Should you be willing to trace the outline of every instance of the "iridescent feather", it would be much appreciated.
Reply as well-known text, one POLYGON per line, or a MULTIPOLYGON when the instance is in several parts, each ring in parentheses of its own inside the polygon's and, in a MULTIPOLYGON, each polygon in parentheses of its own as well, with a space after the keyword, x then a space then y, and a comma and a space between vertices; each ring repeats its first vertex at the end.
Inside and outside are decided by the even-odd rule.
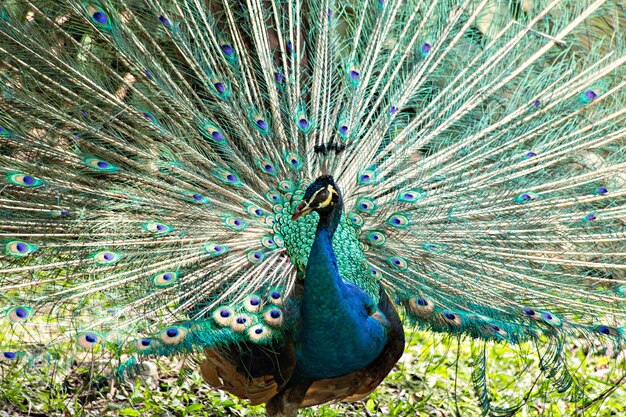
MULTIPOLYGON (((512 349, 542 358, 536 377, 548 382, 529 389, 572 393, 570 400, 586 405, 592 402, 569 369, 565 342, 574 339, 617 353, 623 351, 626 335, 626 89, 625 8, 618 1, 416 1, 310 2, 153 0, 72 1, 12 0, 0 4, 0 312, 0 366, 27 372, 40 361, 50 361, 55 372, 68 372, 72 358, 115 363, 102 374, 124 376, 146 357, 184 355, 199 359, 206 382, 257 403, 269 402, 270 415, 292 415, 297 408, 335 400, 356 401, 371 392, 394 364, 402 332, 388 330, 389 343, 373 363, 333 381, 347 390, 332 395, 318 379, 297 393, 299 401, 277 404, 298 369, 303 341, 301 305, 307 305, 306 273, 320 215, 312 214, 293 222, 292 216, 315 178, 331 174, 343 196, 343 211, 333 236, 334 272, 364 299, 368 315, 386 328, 398 309, 405 324, 449 336, 510 345, 512 349), (254 365, 246 374, 238 364, 246 359, 254 365), (266 391, 247 390, 262 380, 266 391), (261 354, 269 350, 276 354, 273 363, 261 354), (273 366, 285 372, 264 372, 273 366)), ((475 354, 473 381, 482 414, 513 414, 525 406, 524 395, 507 407, 493 406, 485 369, 490 363, 482 347, 475 354)), ((613 378, 612 390, 625 378, 613 378)), ((332 335, 323 345, 333 347, 332 335)))

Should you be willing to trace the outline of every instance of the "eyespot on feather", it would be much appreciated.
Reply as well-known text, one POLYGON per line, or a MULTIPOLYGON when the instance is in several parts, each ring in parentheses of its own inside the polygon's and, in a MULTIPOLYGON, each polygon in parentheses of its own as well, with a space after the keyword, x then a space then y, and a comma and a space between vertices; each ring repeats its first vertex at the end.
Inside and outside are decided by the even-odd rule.
POLYGON ((256 250, 252 250, 247 252, 247 258, 251 263, 256 264, 261 262, 265 259, 265 255, 260 251, 256 250))
POLYGON ((272 333, 270 329, 266 326, 261 324, 257 324, 247 329, 247 334, 250 340, 257 343, 263 342, 271 339, 272 333))
POLYGON ((606 336, 619 337, 620 337, 620 333, 618 329, 611 326, 604 325, 600 325, 595 328, 596 332, 606 336))
POLYGON ((232 308, 225 306, 216 309, 212 314, 214 321, 219 325, 223 327, 230 326, 234 316, 234 312, 232 308))
POLYGON ((375 212, 377 208, 377 206, 373 199, 366 197, 361 197, 357 199, 356 209, 361 212, 364 213, 371 214, 375 212))
POLYGON ((356 228, 362 227, 364 223, 362 216, 355 212, 349 212, 351 213, 346 213, 347 218, 349 219, 352 226, 356 228))
POLYGON ((385 244, 386 240, 386 235, 381 231, 375 230, 370 232, 365 236, 370 244, 376 246, 381 246, 385 244))
POLYGON ((38 248, 36 245, 30 244, 26 242, 14 240, 5 243, 5 254, 10 257, 17 258, 23 258, 28 256, 37 250, 38 248))
POLYGON ((219 244, 214 243, 210 243, 205 246, 205 251, 210 255, 215 257, 220 256, 227 252, 228 252, 229 248, 227 246, 219 244))
POLYGON ((528 191, 520 194, 516 197, 515 202, 523 204, 528 203, 537 199, 538 197, 537 193, 532 192, 528 191))
POLYGON ((140 339, 136 339, 133 343, 133 345, 137 351, 142 352, 150 351, 151 350, 155 348, 157 342, 155 340, 148 338, 144 338, 140 339))
POLYGON ((226 100, 229 96, 231 91, 231 87, 230 84, 227 80, 221 79, 215 76, 210 76, 210 88, 211 92, 217 96, 222 100, 226 100))
POLYGON ((300 110, 295 114, 294 119, 296 125, 301 132, 305 134, 310 132, 314 126, 314 124, 308 117, 304 110, 300 110))
POLYGON ((281 290, 276 289, 272 289, 269 293, 267 298, 269 302, 275 305, 281 306, 284 302, 283 294, 281 290))
POLYGON ((245 299, 243 303, 243 307, 249 312, 255 312, 259 311, 262 307, 262 303, 261 298, 257 295, 254 294, 249 296, 245 299))
POLYGON ((92 349, 101 344, 103 339, 102 335, 96 332, 90 331, 80 332, 76 337, 76 341, 79 346, 84 349, 92 349))
POLYGON ((162 331, 160 335, 160 339, 164 344, 169 345, 174 345, 179 344, 184 341, 185 337, 187 336, 188 330, 185 328, 178 326, 171 326, 162 331))
POLYGON ((95 26, 103 30, 108 31, 112 30, 112 24, 111 13, 107 12, 98 2, 94 2, 85 6, 85 10, 91 21, 95 26))
POLYGON ((409 222, 408 218, 404 215, 398 213, 394 213, 388 218, 387 223, 389 225, 396 228, 405 228, 409 226, 409 222))
POLYGON ((114 264, 119 261, 123 256, 119 253, 108 251, 101 251, 95 253, 91 256, 94 261, 99 265, 110 265, 114 264))
POLYGON ((237 217, 229 216, 227 216, 224 221, 224 223, 229 229, 237 231, 241 231, 245 229, 247 227, 247 223, 242 219, 237 217))
POLYGON ((261 208, 257 206, 252 204, 248 204, 245 208, 247 213, 251 215, 252 216, 262 218, 265 214, 265 213, 261 208))
POLYGON ((275 177, 279 172, 278 168, 270 159, 270 158, 264 156, 256 159, 256 163, 262 173, 275 177))
POLYGON ((272 235, 267 235, 261 238, 261 244, 266 248, 272 250, 276 249, 278 246, 274 239, 272 235))
POLYGON ((282 204, 283 202, 283 198, 281 194, 277 191, 272 189, 265 194, 265 197, 270 203, 275 204, 282 204))
POLYGON ((400 192, 397 197, 399 202, 408 203, 415 203, 424 199, 427 195, 426 191, 419 189, 411 189, 405 190, 400 192))
POLYGON ((431 242, 427 242, 422 245, 422 248, 427 251, 433 253, 437 254, 441 254, 445 252, 446 246, 442 244, 431 242))
POLYGON ((359 83, 361 76, 361 71, 358 65, 354 64, 353 64, 348 67, 348 78, 353 86, 354 87, 356 87, 359 83))
POLYGON ((348 140, 350 133, 350 128, 347 120, 346 120, 342 117, 338 119, 337 126, 336 125, 337 132, 342 140, 344 142, 348 140))
POLYGON ((279 308, 273 307, 265 310, 263 317, 265 322, 269 325, 273 327, 281 327, 283 323, 283 313, 279 308))
POLYGON ((444 312, 440 314, 440 319, 444 321, 446 323, 453 326, 458 326, 462 324, 462 320, 460 314, 449 311, 444 312))
POLYGON ((433 312, 435 307, 435 303, 431 300, 427 298, 423 297, 410 297, 409 300, 409 307, 410 311, 417 315, 421 317, 427 317, 431 316, 433 312))
POLYGON ((255 321, 252 316, 247 315, 243 314, 237 314, 231 322, 231 327, 235 332, 240 333, 244 332, 247 328, 254 324, 255 321))
POLYGON ((15 362, 19 359, 20 355, 20 353, 11 351, 1 351, 0 354, 0 362, 15 362))
POLYGON ((173 231, 174 227, 163 223, 155 222, 145 222, 140 226, 145 230, 154 234, 159 235, 164 235, 169 233, 173 231))
POLYGON ((43 181, 31 175, 26 174, 17 172, 8 172, 6 178, 8 183, 15 185, 20 186, 27 188, 36 188, 45 185, 43 181))
POLYGON ((164 272, 154 275, 152 279, 155 286, 160 287, 167 287, 175 283, 178 279, 178 273, 173 271, 169 272, 164 272))
POLYGON ((118 167, 103 160, 94 157, 88 156, 84 156, 82 160, 83 164, 88 167, 99 172, 104 173, 114 173, 119 171, 118 167))
POLYGON ((499 326, 496 324, 492 323, 488 323, 486 326, 487 331, 490 331, 495 334, 499 337, 506 338, 509 334, 499 326))
POLYGON ((237 186, 241 186, 242 183, 239 177, 233 172, 223 169, 219 169, 213 173, 215 177, 222 181, 224 183, 228 185, 237 186))
POLYGON ((380 279, 382 276, 381 272, 376 268, 371 266, 370 267, 370 272, 373 277, 377 279, 380 279))
POLYGON ((7 318, 13 323, 17 323, 24 322, 28 320, 32 317, 33 312, 31 308, 24 306, 17 306, 9 309, 7 313, 7 318))
POLYGON ((226 60, 232 64, 236 62, 236 55, 235 50, 231 43, 225 40, 221 39, 222 40, 219 40, 220 49, 222 53, 222 54, 226 59, 226 60))
POLYGON ((373 169, 367 169, 360 171, 357 175, 357 183, 360 185, 370 185, 375 183, 379 180, 378 179, 377 171, 373 169))
POLYGON ((209 202, 209 199, 205 196, 197 192, 189 192, 188 195, 188 201, 196 204, 205 204, 209 202))
POLYGON ((555 315, 551 313, 545 312, 540 312, 541 319, 546 323, 553 327, 561 327, 563 324, 560 318, 555 315))
POLYGON ((287 166, 289 166, 292 170, 297 172, 301 170, 303 166, 303 160, 300 156, 300 155, 294 152, 288 152, 284 154, 284 158, 287 166))
POLYGON ((203 137, 214 143, 218 144, 222 144, 222 145, 226 143, 226 139, 224 133, 216 124, 209 121, 204 121, 199 124, 199 130, 203 137))
POLYGON ((255 129, 263 135, 267 135, 270 130, 270 125, 269 120, 259 113, 255 111, 251 110, 249 113, 249 119, 255 129))
POLYGON ((407 269, 408 268, 408 264, 407 260, 402 257, 398 256, 387 257, 387 263, 388 261, 389 265, 398 270, 403 271, 407 269))
POLYGON ((279 182, 279 189, 284 192, 286 193, 290 193, 294 192, 295 188, 295 183, 294 185, 293 181, 287 180, 283 180, 279 182))

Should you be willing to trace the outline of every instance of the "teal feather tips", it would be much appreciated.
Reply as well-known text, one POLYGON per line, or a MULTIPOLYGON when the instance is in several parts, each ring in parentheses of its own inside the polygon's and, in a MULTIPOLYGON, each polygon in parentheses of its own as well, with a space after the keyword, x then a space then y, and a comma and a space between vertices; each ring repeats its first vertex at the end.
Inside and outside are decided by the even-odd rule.
POLYGON ((38 178, 33 176, 26 173, 14 172, 8 172, 6 176, 6 182, 14 185, 29 188, 35 188, 43 186, 44 182, 38 178))
POLYGON ((23 241, 15 240, 4 242, 4 254, 10 257, 17 258, 23 258, 28 256, 34 253, 38 248, 37 246, 23 241))
POLYGON ((83 157, 83 162, 87 167, 91 168, 96 171, 104 173, 114 173, 120 170, 119 168, 112 164, 103 160, 88 156, 83 157))
POLYGON ((278 344, 287 332, 294 331, 289 326, 293 319, 293 306, 289 300, 286 304, 282 301, 283 291, 276 288, 272 288, 264 293, 251 295, 241 302, 231 306, 223 305, 215 308, 208 319, 183 322, 173 326, 169 326, 151 335, 131 341, 132 345, 136 348, 136 353, 143 355, 168 355, 186 353, 219 347, 225 343, 235 345, 243 343, 252 343, 266 345, 278 344))
POLYGON ((102 30, 106 31, 110 31, 113 27, 113 22, 116 17, 113 13, 113 9, 103 7, 104 5, 98 2, 93 2, 85 6, 84 7, 85 11, 91 22, 97 27, 102 30))
MULTIPOLYGON (((575 337, 592 346, 623 348, 626 327, 623 228, 626 219, 624 129, 624 40, 617 35, 626 22, 622 7, 614 2, 525 2, 513 8, 492 2, 357 3, 327 5, 302 2, 287 10, 279 4, 262 20, 254 3, 165 2, 34 0, 0 5, 0 49, 4 51, 0 79, 1 253, 0 294, 0 365, 35 363, 38 353, 68 360, 78 351, 108 358, 130 354, 136 358, 246 349, 252 345, 277 352, 297 336, 306 270, 319 219, 316 213, 292 222, 292 216, 312 179, 331 173, 342 190, 344 208, 332 244, 340 277, 364 290, 376 304, 384 287, 408 324, 442 334, 508 344, 519 352, 539 353, 538 343, 551 349, 543 373, 553 379, 567 368, 564 344, 575 337)), ((487 394, 479 399, 485 411, 490 406, 487 394)))
MULTIPOLYGON (((245 343, 253 343, 267 345, 279 343, 287 332, 293 332, 292 324, 295 312, 293 301, 285 296, 283 289, 273 287, 262 293, 252 295, 231 307, 223 306, 215 308, 211 316, 206 319, 181 322, 161 328, 154 328, 146 323, 146 327, 140 333, 144 336, 137 338, 137 330, 126 334, 116 331, 98 330, 87 328, 75 332, 70 342, 77 349, 105 355, 111 355, 119 351, 141 355, 149 355, 166 356, 191 353, 222 346, 226 343, 234 345, 245 343)), ((14 306, 4 312, 5 318, 16 327, 39 318, 36 311, 27 306, 14 306)), ((102 315, 102 321, 117 322, 123 309, 108 308, 102 315)), ((161 286, 167 275, 168 286, 179 278, 173 273, 165 273, 155 277, 155 285, 161 286)), ((16 333, 21 331, 15 327, 16 333)))

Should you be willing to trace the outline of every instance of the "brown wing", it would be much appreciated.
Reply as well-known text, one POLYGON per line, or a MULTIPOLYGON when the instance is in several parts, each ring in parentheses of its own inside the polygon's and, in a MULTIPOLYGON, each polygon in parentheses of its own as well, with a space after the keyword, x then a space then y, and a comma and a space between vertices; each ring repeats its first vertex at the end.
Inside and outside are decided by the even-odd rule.
MULTIPOLYGON (((236 344, 218 349, 205 349, 205 357, 200 366, 200 372, 206 382, 214 388, 226 391, 240 398, 249 400, 252 405, 266 403, 283 390, 293 373, 296 363, 295 347, 292 335, 286 334, 280 346, 263 346, 251 343, 236 344)), ((302 282, 296 282, 294 289, 294 296, 300 297, 303 292, 303 286, 302 282)))
POLYGON ((287 342, 277 351, 256 345, 233 346, 231 349, 205 350, 205 358, 200 365, 200 372, 206 382, 215 388, 226 391, 241 398, 249 400, 253 406, 267 402, 279 392, 291 378, 296 362, 293 342, 287 342))

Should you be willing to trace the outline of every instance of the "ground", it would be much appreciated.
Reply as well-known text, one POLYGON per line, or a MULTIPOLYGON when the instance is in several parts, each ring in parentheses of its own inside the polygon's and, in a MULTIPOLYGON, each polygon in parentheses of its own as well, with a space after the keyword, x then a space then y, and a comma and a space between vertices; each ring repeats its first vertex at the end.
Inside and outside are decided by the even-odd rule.
MULTIPOLYGON (((6 369, 0 368, 3 380, 0 384, 0 417, 12 416, 71 416, 82 417, 101 416, 210 417, 233 416, 261 417, 265 415, 263 406, 250 407, 243 401, 208 387, 197 373, 181 372, 185 364, 181 357, 147 364, 144 378, 117 384, 104 381, 87 392, 74 389, 81 376, 50 381, 37 380, 39 373, 34 372, 25 380, 12 377, 6 369), (37 393, 30 387, 38 387, 37 393)), ((460 342, 440 335, 415 331, 409 338, 409 345, 403 358, 381 386, 365 400, 352 404, 332 404, 302 410, 300 415, 326 417, 393 416, 476 416, 481 414, 479 404, 471 380, 475 362, 472 357, 480 343, 464 340, 460 342)), ((589 408, 583 408, 582 402, 570 403, 563 398, 563 394, 554 393, 553 380, 541 379, 537 382, 531 377, 537 374, 538 359, 534 347, 529 346, 516 351, 501 345, 489 345, 487 365, 487 379, 495 406, 514 405, 535 382, 535 391, 518 415, 522 417, 535 416, 622 416, 626 414, 626 390, 621 386, 611 395, 589 408)), ((577 382, 593 397, 610 387, 626 370, 623 351, 616 359, 611 351, 602 350, 610 356, 590 352, 582 342, 568 345, 570 369, 577 377, 577 382)))

